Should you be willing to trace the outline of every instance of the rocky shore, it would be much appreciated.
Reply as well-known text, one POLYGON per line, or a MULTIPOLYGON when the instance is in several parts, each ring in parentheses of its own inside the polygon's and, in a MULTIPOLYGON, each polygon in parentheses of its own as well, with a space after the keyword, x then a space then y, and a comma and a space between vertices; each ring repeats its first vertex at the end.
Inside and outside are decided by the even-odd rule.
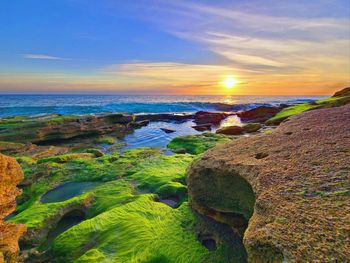
POLYGON ((289 106, 262 107, 240 112, 198 112, 194 114, 106 114, 82 116, 51 115, 31 117, 0 118, 0 152, 14 157, 0 156, 0 168, 1 218, 6 217, 6 225, 0 219, 0 250, 5 262, 222 262, 256 262, 345 261, 349 256, 349 210, 350 89, 348 88, 325 100, 289 106), (156 128, 171 139, 165 149, 144 147, 124 148, 123 138, 144 128, 151 127, 155 123, 162 123, 156 128), (191 135, 176 137, 176 128, 185 122, 192 131, 191 135), (16 210, 14 201, 19 192, 15 187, 18 183, 23 193, 18 197, 16 210), (21 254, 18 259, 18 237, 20 241, 21 254), (180 124, 168 128, 165 123, 180 124))

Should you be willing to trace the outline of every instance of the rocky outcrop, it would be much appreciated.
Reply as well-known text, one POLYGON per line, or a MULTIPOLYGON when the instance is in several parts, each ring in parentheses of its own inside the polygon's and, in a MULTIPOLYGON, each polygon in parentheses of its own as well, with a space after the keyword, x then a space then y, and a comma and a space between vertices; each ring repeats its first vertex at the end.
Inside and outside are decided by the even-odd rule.
POLYGON ((130 124, 134 122, 134 116, 119 114, 107 114, 109 115, 83 116, 68 116, 52 115, 41 117, 19 117, 0 119, 0 141, 7 141, 19 143, 24 142, 41 143, 50 141, 63 140, 84 136, 99 135, 114 132, 118 133, 122 135, 132 128, 130 124))
POLYGON ((18 240, 25 231, 25 225, 18 225, 11 223, 4 223, 4 218, 10 214, 15 210, 16 204, 16 198, 21 192, 16 186, 23 178, 23 173, 18 163, 13 158, 0 154, 0 262, 17 262, 17 259, 19 251, 18 240))
POLYGON ((242 121, 251 122, 256 122, 263 123, 267 120, 275 115, 283 109, 282 107, 263 106, 259 106, 259 107, 249 110, 236 113, 238 114, 236 115, 242 119, 242 121))
POLYGON ((350 87, 346 87, 348 88, 345 88, 335 93, 332 97, 339 97, 350 96, 350 87))
POLYGON ((193 163, 188 172, 188 183, 190 202, 193 208, 200 213, 230 226, 242 235, 249 262, 347 262, 350 257, 350 245, 349 241, 350 227, 350 186, 349 182, 350 170, 350 105, 340 107, 310 111, 294 117, 283 123, 270 134, 262 134, 233 141, 209 150, 198 160, 193 163))

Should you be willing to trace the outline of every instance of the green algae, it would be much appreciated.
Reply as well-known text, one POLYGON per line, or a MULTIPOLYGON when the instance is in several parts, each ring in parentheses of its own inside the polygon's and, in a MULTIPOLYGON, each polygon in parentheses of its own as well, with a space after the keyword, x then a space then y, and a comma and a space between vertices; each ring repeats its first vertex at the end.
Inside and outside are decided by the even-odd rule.
POLYGON ((183 151, 188 153, 191 154, 200 154, 213 147, 217 145, 218 144, 230 141, 232 139, 229 137, 224 135, 209 133, 202 133, 204 134, 196 135, 184 136, 175 138, 172 140, 170 142, 167 146, 170 149, 175 152, 179 152, 183 151))
POLYGON ((116 142, 116 138, 115 137, 107 136, 102 136, 104 137, 100 137, 95 140, 95 143, 105 144, 112 145, 116 142))

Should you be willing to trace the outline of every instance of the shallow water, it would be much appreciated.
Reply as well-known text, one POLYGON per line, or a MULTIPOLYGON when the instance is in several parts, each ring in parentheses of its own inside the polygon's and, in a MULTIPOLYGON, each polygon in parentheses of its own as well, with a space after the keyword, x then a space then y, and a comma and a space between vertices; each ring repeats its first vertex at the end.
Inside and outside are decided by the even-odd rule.
POLYGON ((69 182, 61 185, 51 190, 44 194, 41 198, 41 202, 44 203, 61 202, 67 200, 71 198, 79 195, 99 185, 101 183, 95 182, 69 182))

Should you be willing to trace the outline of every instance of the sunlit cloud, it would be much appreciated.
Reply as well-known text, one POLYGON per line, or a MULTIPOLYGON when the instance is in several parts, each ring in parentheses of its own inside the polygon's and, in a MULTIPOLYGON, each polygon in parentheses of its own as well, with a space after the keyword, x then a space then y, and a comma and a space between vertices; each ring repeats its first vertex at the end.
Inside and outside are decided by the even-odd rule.
POLYGON ((53 56, 42 54, 22 54, 23 58, 27 59, 31 59, 48 60, 66 60, 66 58, 59 57, 55 56, 53 56))

